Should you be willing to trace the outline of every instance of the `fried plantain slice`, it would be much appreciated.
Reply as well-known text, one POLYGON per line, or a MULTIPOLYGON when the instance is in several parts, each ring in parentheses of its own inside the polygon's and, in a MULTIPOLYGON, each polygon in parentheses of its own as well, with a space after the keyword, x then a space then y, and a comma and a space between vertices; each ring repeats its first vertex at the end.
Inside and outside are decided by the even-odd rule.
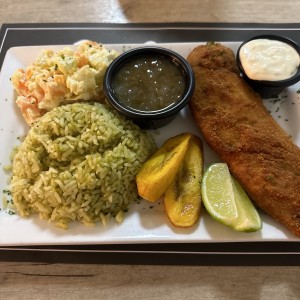
POLYGON ((175 177, 188 147, 189 141, 192 136, 190 133, 183 133, 167 140, 144 164, 136 177, 136 181, 139 195, 146 200, 153 202, 159 199, 164 193, 175 177))
POLYGON ((203 159, 202 142, 198 137, 194 136, 189 140, 189 145, 179 169, 178 173, 166 191, 164 198, 164 202, 166 213, 172 224, 177 227, 190 227, 196 223, 200 216, 201 204, 201 185, 203 174, 203 159))

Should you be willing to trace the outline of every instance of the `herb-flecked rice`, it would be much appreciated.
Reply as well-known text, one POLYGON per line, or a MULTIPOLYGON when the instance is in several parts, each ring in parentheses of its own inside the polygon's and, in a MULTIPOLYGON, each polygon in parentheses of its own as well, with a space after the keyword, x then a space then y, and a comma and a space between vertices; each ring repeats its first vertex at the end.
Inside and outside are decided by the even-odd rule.
POLYGON ((27 216, 38 213, 40 218, 54 222, 57 227, 68 228, 68 223, 76 220, 88 225, 99 221, 105 224, 112 215, 120 223, 130 203, 138 199, 135 177, 144 162, 155 148, 154 141, 150 135, 103 104, 87 104, 77 103, 58 107, 47 113, 36 122, 29 131, 24 141, 19 147, 13 161, 11 188, 14 203, 20 216, 27 216))

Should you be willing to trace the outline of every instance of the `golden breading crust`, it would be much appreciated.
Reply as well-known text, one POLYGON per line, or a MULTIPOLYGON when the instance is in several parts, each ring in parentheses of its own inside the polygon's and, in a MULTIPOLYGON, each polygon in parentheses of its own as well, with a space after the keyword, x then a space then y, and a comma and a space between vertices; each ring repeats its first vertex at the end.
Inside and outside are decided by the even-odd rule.
POLYGON ((270 115, 264 106, 261 99, 239 76, 233 51, 219 44, 210 44, 195 48, 189 55, 187 59, 193 68, 196 80, 196 88, 190 106, 192 113, 197 124, 211 148, 227 163, 233 175, 243 186, 253 201, 266 213, 284 225, 296 235, 300 237, 300 150, 270 115))

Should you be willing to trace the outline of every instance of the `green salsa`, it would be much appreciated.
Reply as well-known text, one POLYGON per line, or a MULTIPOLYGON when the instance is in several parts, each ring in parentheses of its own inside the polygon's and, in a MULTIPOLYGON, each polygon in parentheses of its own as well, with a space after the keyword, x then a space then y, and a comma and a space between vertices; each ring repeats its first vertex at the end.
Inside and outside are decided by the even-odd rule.
POLYGON ((117 100, 123 105, 132 109, 143 111, 157 111, 168 107, 176 103, 182 99, 185 89, 186 84, 184 75, 180 68, 169 59, 162 55, 145 55, 133 59, 123 64, 114 77, 112 84, 117 100))

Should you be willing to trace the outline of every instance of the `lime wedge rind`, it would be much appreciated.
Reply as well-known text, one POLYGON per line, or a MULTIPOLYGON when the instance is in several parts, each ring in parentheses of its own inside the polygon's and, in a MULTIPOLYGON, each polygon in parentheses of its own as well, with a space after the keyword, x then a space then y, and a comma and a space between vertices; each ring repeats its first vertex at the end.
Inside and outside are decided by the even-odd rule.
POLYGON ((248 232, 252 232, 257 231, 262 229, 262 222, 260 216, 258 212, 251 201, 249 197, 240 184, 232 176, 232 181, 236 200, 236 204, 238 209, 239 217, 234 229, 238 231, 248 232))

